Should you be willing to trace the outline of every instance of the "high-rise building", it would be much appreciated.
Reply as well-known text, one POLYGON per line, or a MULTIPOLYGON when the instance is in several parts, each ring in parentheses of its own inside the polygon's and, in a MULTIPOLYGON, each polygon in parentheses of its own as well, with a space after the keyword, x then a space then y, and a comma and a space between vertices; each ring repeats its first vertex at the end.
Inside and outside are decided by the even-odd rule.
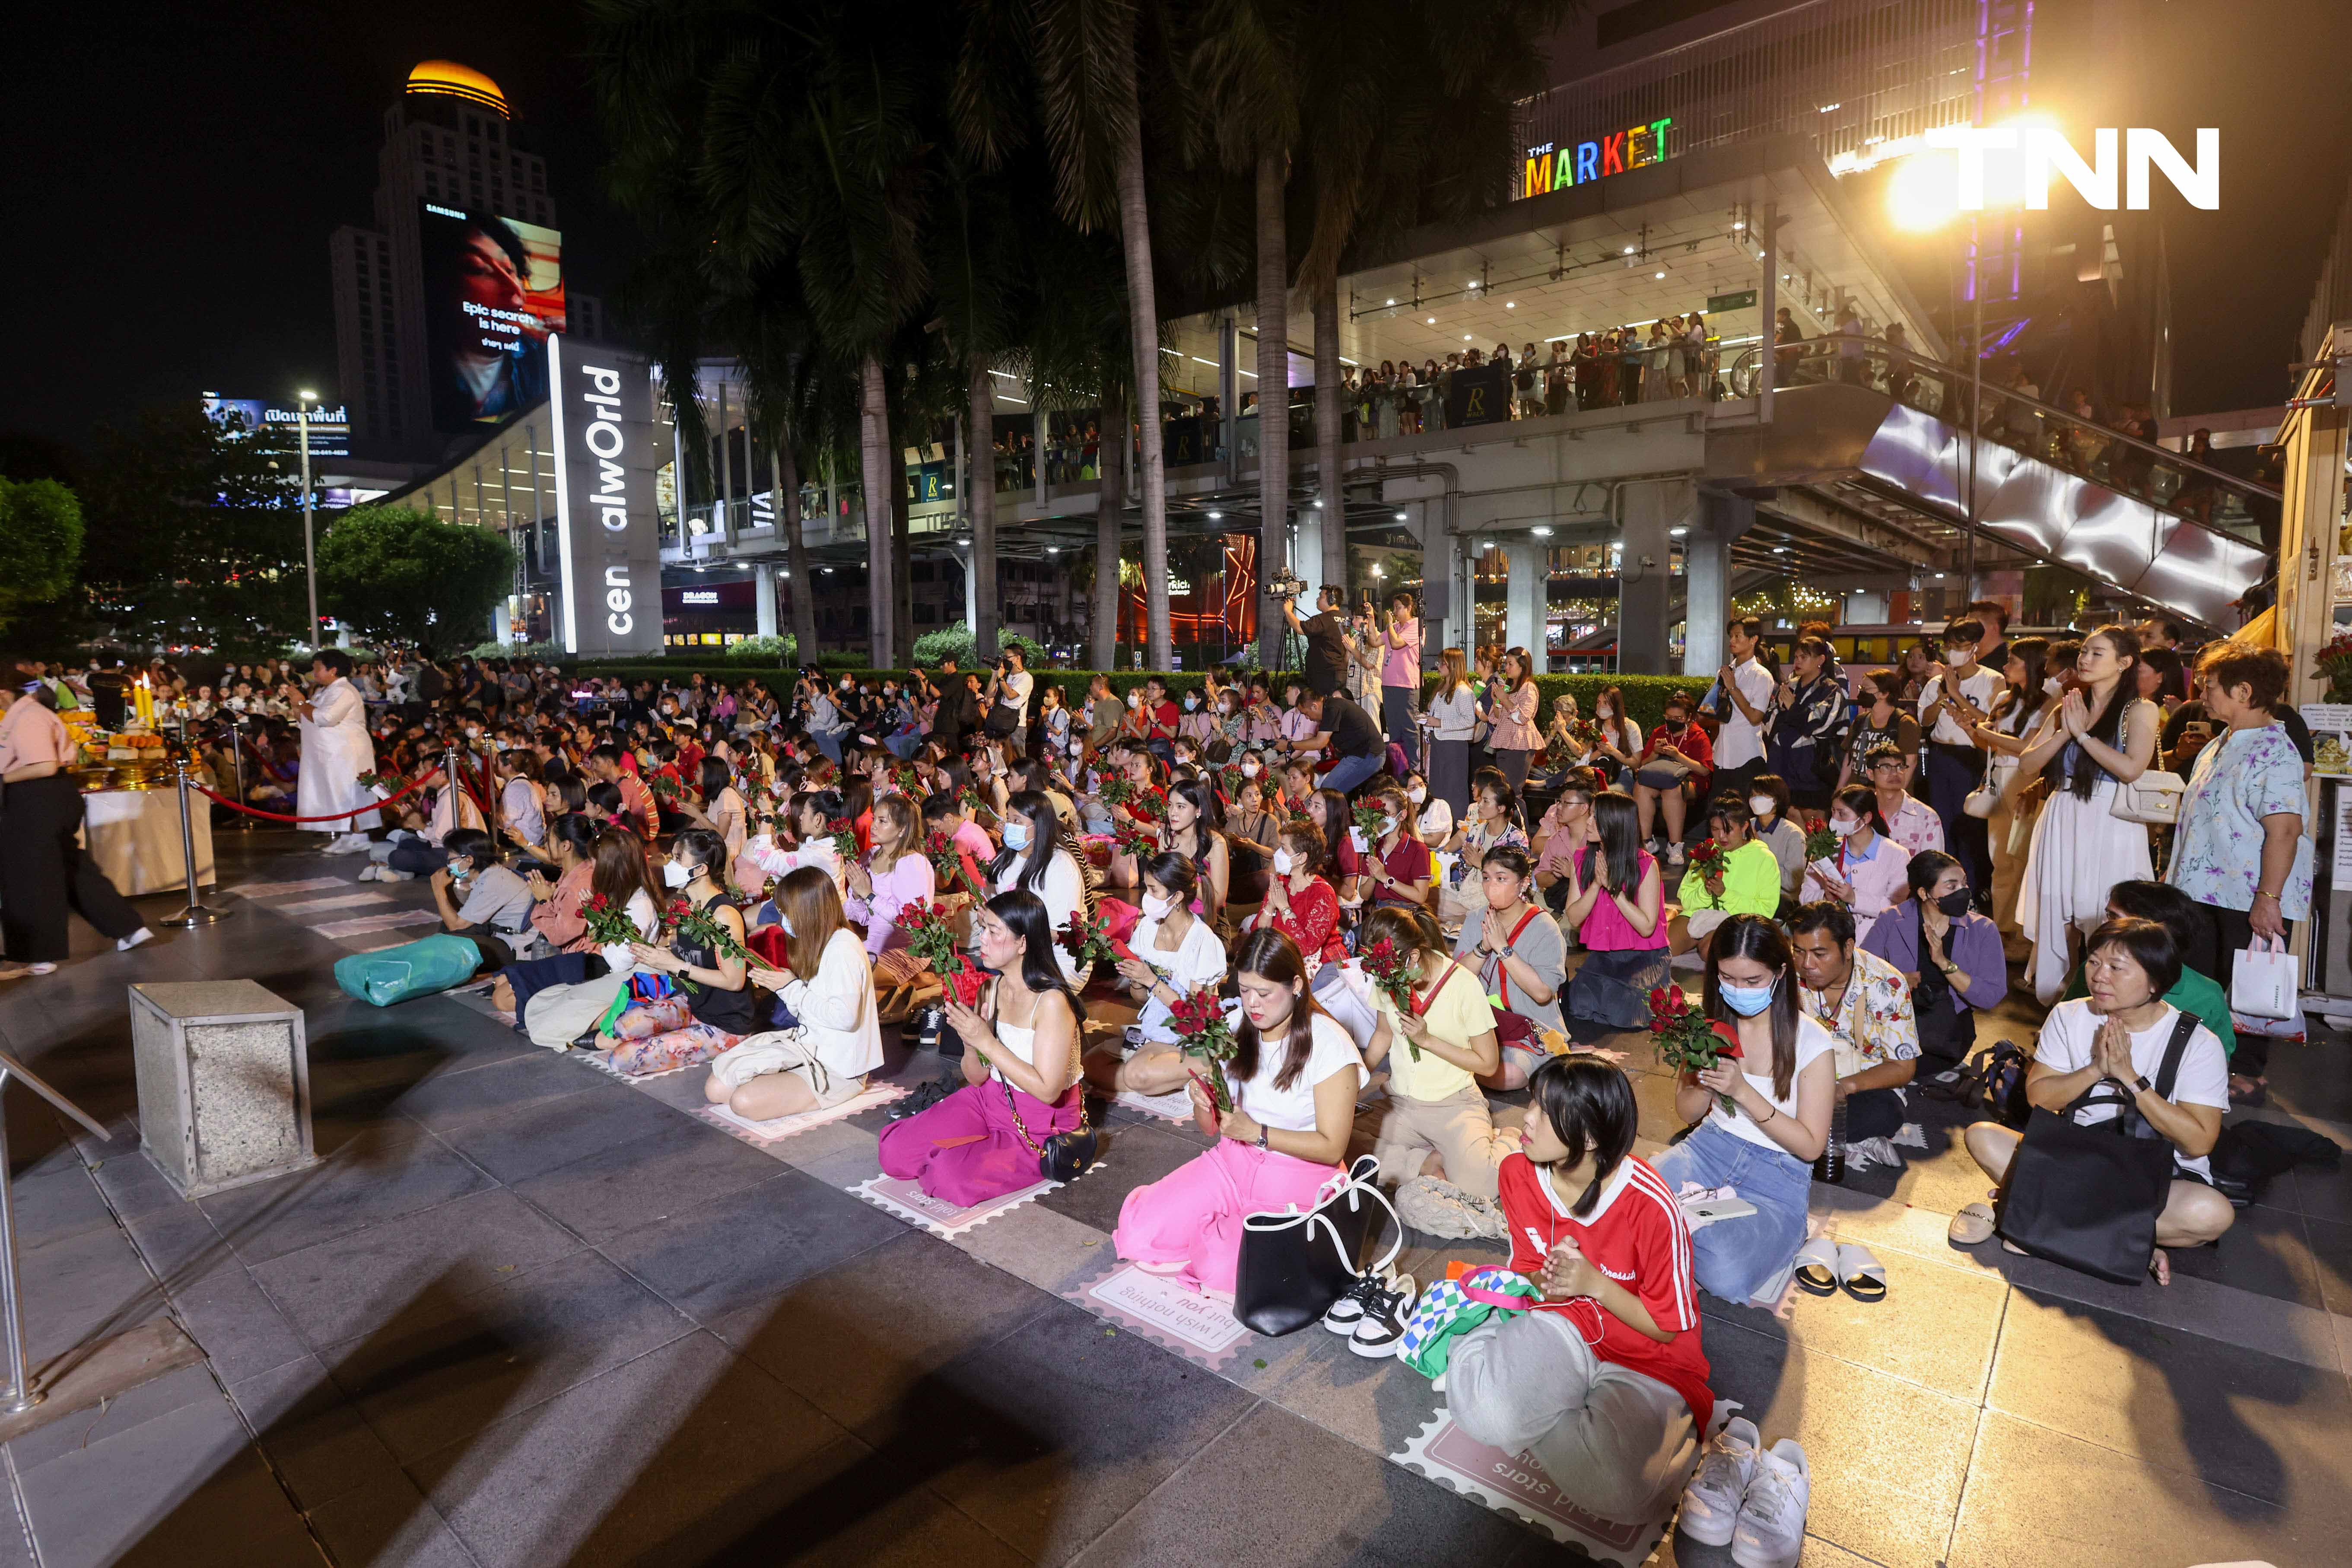
POLYGON ((331 237, 339 372, 355 451, 391 458, 437 458, 452 442, 492 428, 544 395, 530 367, 543 363, 545 331, 557 328, 593 339, 603 336, 600 302, 564 290, 558 216, 544 159, 528 146, 498 85, 486 75, 452 60, 426 60, 411 70, 400 96, 386 109, 371 226, 345 226, 331 237))

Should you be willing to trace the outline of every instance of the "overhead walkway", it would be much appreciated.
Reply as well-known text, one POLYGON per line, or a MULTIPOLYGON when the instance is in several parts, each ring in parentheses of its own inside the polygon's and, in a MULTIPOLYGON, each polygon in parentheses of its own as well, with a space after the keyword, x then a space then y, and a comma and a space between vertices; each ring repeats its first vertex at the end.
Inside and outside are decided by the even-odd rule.
POLYGON ((1757 498, 1760 510, 1801 514, 1824 510, 1964 542, 1969 533, 2036 561, 2068 566, 2108 588, 2221 632, 2239 625, 2238 600, 2272 576, 2279 492, 2068 414, 2057 406, 1988 384, 1979 396, 1967 370, 1873 341, 1843 360, 1813 340, 1803 355, 1777 363, 1769 424, 1762 417, 1761 366, 1752 352, 1735 367, 1732 390, 1756 396, 1756 422, 1710 430, 1707 480, 1757 498))

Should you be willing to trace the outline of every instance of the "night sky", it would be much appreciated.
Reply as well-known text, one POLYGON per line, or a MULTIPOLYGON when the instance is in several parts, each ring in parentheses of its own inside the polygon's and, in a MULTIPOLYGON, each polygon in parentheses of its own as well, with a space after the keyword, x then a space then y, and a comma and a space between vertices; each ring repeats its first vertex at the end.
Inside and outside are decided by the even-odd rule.
MULTIPOLYGON (((339 223, 369 223, 382 111, 416 60, 459 58, 496 79, 551 168, 573 287, 614 300, 633 246, 630 226, 600 197, 601 143, 581 65, 582 6, 556 0, 411 0, 395 6, 164 5, 142 1, 97 9, 51 5, 15 14, 5 71, 5 186, 13 219, 4 289, 12 372, 0 385, 0 432, 81 443, 98 424, 127 420, 141 404, 221 393, 281 398, 305 384, 336 395, 326 237, 339 223)), ((2209 216, 2175 206, 2169 230, 2179 353, 2175 408, 2182 413, 2275 404, 2326 237, 2345 194, 2352 6, 2342 0, 2154 0, 2142 121, 2171 128, 2217 123, 2224 134, 2223 209, 2209 216)), ((1581 74, 1573 61, 1554 61, 1556 78, 1581 74)))

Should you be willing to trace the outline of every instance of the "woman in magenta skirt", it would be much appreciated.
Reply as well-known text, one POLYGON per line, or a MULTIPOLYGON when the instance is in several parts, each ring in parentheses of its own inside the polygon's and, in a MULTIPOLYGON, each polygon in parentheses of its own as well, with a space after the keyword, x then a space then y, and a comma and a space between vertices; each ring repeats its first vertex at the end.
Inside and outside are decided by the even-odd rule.
POLYGON ((1203 1067, 1172 1047, 1146 1047, 1118 1069, 1118 1085, 1152 1095, 1188 1086, 1197 1123, 1223 1134, 1211 1149, 1161 1179, 1128 1194, 1113 1237, 1118 1256, 1212 1298, 1230 1302, 1234 1293, 1244 1219, 1249 1214, 1313 1208, 1322 1185, 1339 1173, 1354 1123, 1357 1096, 1366 1075, 1349 1033, 1310 995, 1300 950, 1280 931, 1262 930, 1246 936, 1234 957, 1240 998, 1236 1054, 1223 1066, 1234 1109, 1219 1115, 1192 1074, 1203 1067))
POLYGON ((979 962, 998 974, 981 995, 977 1011, 948 1000, 947 1021, 962 1041, 965 1086, 930 1109, 889 1126, 879 1135, 878 1161, 887 1176, 917 1181, 927 1194, 961 1206, 974 1206, 1039 1182, 1043 1145, 1051 1135, 1076 1128, 1083 1115, 1083 1086, 1079 1079, 1081 1004, 1064 981, 1045 904, 1034 892, 1015 890, 998 894, 975 913, 973 926, 979 962))

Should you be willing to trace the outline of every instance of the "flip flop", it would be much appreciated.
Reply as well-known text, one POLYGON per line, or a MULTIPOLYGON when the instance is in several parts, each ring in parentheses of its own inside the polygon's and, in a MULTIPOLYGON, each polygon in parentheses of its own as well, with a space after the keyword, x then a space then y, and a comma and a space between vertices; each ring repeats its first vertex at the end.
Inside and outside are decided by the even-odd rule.
POLYGON ((1955 1215, 1948 1230, 1948 1238, 1953 1245, 1966 1247, 1978 1245, 1991 1238, 1995 1232, 1995 1217, 1990 1206, 1983 1203, 1969 1203, 1955 1215))
POLYGON ((1838 1281, 1848 1294, 1857 1300, 1871 1302, 1882 1300, 1887 1292, 1884 1265, 1866 1248, 1857 1244, 1844 1244, 1836 1248, 1838 1281))
POLYGON ((1838 1289, 1840 1272, 1840 1253, 1836 1243, 1828 1237, 1814 1237, 1803 1243, 1795 1255, 1792 1266, 1794 1281, 1803 1289, 1817 1296, 1832 1296, 1838 1289))

